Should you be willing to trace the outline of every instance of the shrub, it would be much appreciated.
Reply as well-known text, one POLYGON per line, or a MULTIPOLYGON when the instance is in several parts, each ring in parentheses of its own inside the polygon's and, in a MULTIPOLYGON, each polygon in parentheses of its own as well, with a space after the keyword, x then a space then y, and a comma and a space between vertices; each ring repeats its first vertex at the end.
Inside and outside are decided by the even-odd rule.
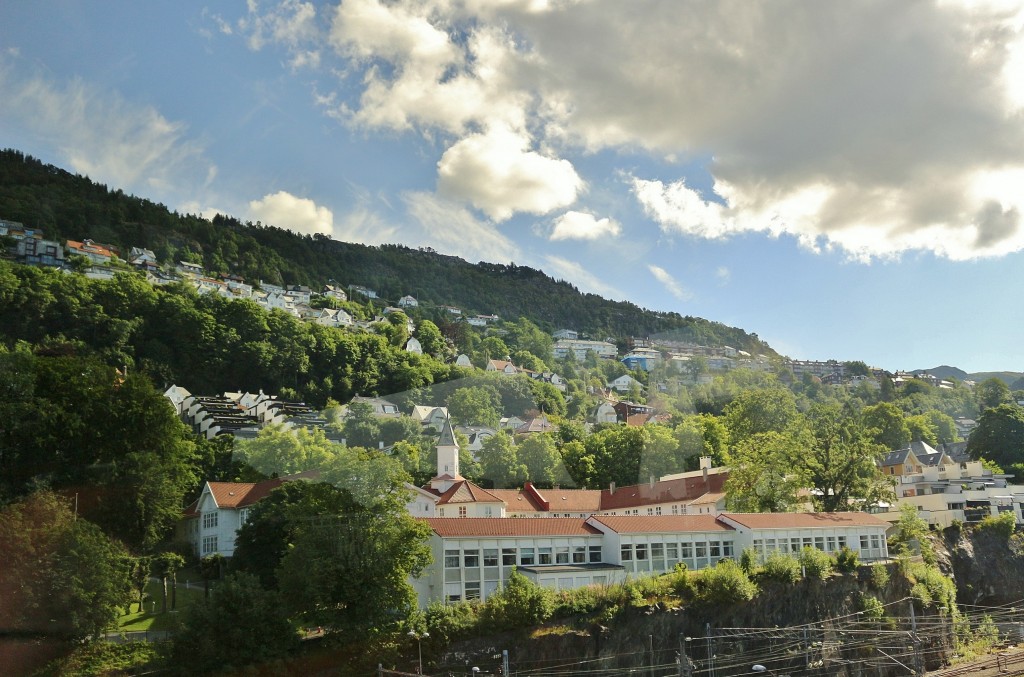
POLYGON ((1016 526, 1015 516, 1013 511, 1006 511, 1001 513, 998 517, 987 516, 975 527, 980 531, 989 531, 1007 540, 1011 537, 1015 530, 1016 526))
POLYGON ((963 531, 964 527, 964 521, 957 519, 953 519, 950 525, 947 529, 950 536, 958 539, 961 535, 963 531))
POLYGON ((757 594, 757 587, 749 578, 736 561, 729 559, 723 559, 718 562, 716 566, 702 570, 697 578, 697 587, 698 595, 702 602, 709 604, 731 604, 749 601, 757 594))
POLYGON ((504 587, 489 597, 481 610, 485 620, 497 629, 523 628, 543 622, 550 617, 554 609, 553 593, 534 583, 514 569, 504 587))
POLYGON ((774 552, 767 557, 762 567, 760 573, 761 577, 771 580, 787 583, 794 583, 800 580, 801 574, 800 565, 796 558, 780 553, 774 552))
POLYGON ((846 573, 850 573, 856 571, 859 565, 859 557, 857 552, 844 545, 841 550, 836 553, 835 558, 836 569, 841 572, 846 573))
POLYGON ((877 563, 871 566, 871 584, 874 589, 881 591, 888 585, 890 577, 887 566, 883 563, 877 563))
POLYGON ((946 576, 936 567, 925 564, 915 564, 910 567, 910 573, 908 577, 912 581, 911 596, 925 607, 934 606, 948 613, 953 613, 956 608, 956 587, 952 579, 946 576))
POLYGON ((753 548, 747 548, 742 551, 740 559, 740 566, 747 575, 752 575, 756 572, 759 555, 757 551, 753 548))
POLYGON ((556 596, 552 616, 559 617, 590 613, 596 611, 607 603, 606 596, 601 588, 588 586, 559 592, 556 596))
POLYGON ((872 595, 862 595, 860 599, 860 606, 865 619, 871 621, 879 621, 885 617, 885 608, 882 602, 872 595))
POLYGON ((427 630, 430 634, 432 641, 445 645, 462 638, 470 636, 476 632, 480 623, 479 606, 466 603, 447 604, 435 601, 429 604, 424 614, 427 630))
POLYGON ((822 580, 826 579, 831 575, 833 568, 833 561, 831 557, 823 551, 816 548, 808 547, 804 547, 799 557, 799 562, 808 577, 822 580))
POLYGON ((694 581, 694 575, 684 568, 677 567, 676 572, 668 576, 673 592, 678 598, 684 602, 690 602, 696 598, 696 587, 694 581))

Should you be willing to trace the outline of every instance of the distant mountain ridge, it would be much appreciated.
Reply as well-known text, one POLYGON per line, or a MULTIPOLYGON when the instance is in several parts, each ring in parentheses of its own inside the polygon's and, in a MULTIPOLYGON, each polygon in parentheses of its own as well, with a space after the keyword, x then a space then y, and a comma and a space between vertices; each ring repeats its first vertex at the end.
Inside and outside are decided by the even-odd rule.
POLYGON ((777 353, 754 333, 705 319, 645 309, 629 302, 607 300, 594 294, 583 293, 566 281, 553 279, 541 271, 513 264, 472 263, 425 248, 415 249, 399 245, 370 246, 336 241, 322 235, 304 236, 270 225, 244 223, 230 216, 216 216, 212 220, 169 211, 164 205, 116 191, 14 150, 0 150, 0 217, 43 230, 48 239, 92 240, 119 247, 125 255, 133 246, 151 249, 162 263, 185 261, 201 264, 210 273, 235 273, 254 283, 301 284, 316 288, 325 283, 366 286, 376 291, 385 303, 396 303, 402 295, 413 295, 423 310, 451 304, 468 313, 494 314, 506 319, 525 317, 548 331, 566 327, 596 339, 661 336, 703 345, 728 346, 755 354, 773 356, 777 353))
POLYGON ((943 365, 929 369, 918 369, 913 371, 914 374, 927 373, 942 379, 954 378, 960 381, 969 380, 980 382, 993 377, 1003 380, 1012 389, 1024 389, 1024 373, 1008 371, 968 373, 958 368, 947 365, 943 365))

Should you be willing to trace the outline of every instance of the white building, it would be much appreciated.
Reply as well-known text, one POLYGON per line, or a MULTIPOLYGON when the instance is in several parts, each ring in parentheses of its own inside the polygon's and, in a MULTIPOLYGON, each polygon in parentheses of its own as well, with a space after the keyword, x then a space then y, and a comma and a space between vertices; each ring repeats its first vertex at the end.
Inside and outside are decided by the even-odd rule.
POLYGON ((585 360, 588 351, 592 351, 602 358, 612 359, 617 356, 617 348, 613 343, 602 341, 571 339, 566 338, 556 341, 552 351, 555 358, 561 359, 571 355, 578 361, 585 360))

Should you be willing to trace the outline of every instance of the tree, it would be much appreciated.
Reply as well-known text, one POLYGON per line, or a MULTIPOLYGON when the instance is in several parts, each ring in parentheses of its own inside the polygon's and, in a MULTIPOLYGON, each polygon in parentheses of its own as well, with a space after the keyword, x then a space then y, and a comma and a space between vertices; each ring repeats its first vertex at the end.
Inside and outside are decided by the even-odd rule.
POLYGON ((445 339, 437 325, 429 320, 423 320, 417 325, 416 336, 419 341, 424 352, 425 353, 439 359, 446 359, 451 356, 452 350, 445 339))
POLYGON ((501 417, 501 397, 497 390, 489 385, 458 388, 447 398, 447 405, 450 415, 457 424, 470 426, 477 425, 497 428, 501 417))
POLYGON ((937 431, 932 422, 931 418, 923 414, 906 417, 905 422, 911 434, 912 441, 922 441, 933 446, 938 444, 938 438, 937 431))
POLYGON ((883 446, 888 450, 895 450, 907 447, 912 439, 912 432, 908 426, 903 413, 898 406, 889 402, 881 402, 876 405, 865 407, 861 416, 862 423, 872 441, 883 446))
POLYGON ((495 488, 513 488, 521 486, 528 477, 527 467, 520 461, 516 447, 510 435, 500 432, 484 440, 478 455, 482 476, 492 482, 495 488))
POLYGON ((892 484, 881 472, 878 462, 887 449, 873 442, 852 416, 844 414, 837 405, 814 405, 808 414, 813 439, 811 445, 800 457, 800 466, 809 486, 814 490, 814 502, 817 509, 827 512, 844 511, 860 506, 868 507, 893 498, 892 484))
POLYGON ((171 662, 181 674, 209 674, 231 672, 252 664, 265 665, 285 656, 298 647, 298 638, 294 627, 283 612, 284 604, 276 592, 261 588, 255 576, 236 572, 225 579, 216 589, 206 604, 193 604, 186 611, 180 630, 174 635, 171 648, 171 662))
POLYGON ((777 388, 745 390, 741 392, 724 408, 724 421, 733 442, 737 443, 756 434, 773 431, 780 432, 785 430, 798 420, 799 416, 793 395, 789 390, 777 388))
POLYGON ((795 510, 800 504, 799 491, 806 486, 806 480, 801 470, 798 460, 807 440, 790 433, 770 431, 756 434, 743 440, 729 454, 727 460, 730 471, 725 487, 728 509, 741 512, 786 512, 795 510))
POLYGON ((122 546, 108 538, 96 525, 74 515, 67 499, 46 491, 32 494, 0 509, 0 547, 3 553, 3 564, 0 568, 0 590, 5 591, 0 610, 0 627, 74 640, 98 636, 108 628, 131 600, 130 559, 122 546))
POLYGON ((540 488, 550 488, 557 484, 562 485, 571 484, 572 480, 565 469, 561 456, 551 435, 547 434, 533 434, 526 437, 518 446, 518 458, 526 470, 525 477, 540 488))
POLYGON ((1009 468, 1024 461, 1024 408, 1011 404, 1003 404, 987 409, 980 416, 977 427, 972 431, 968 439, 967 452, 974 459, 991 461, 1003 468, 1009 468))
POLYGON ((252 440, 239 440, 236 444, 236 451, 238 458, 266 476, 276 475, 282 476, 320 468, 330 463, 336 454, 339 445, 327 439, 323 429, 298 428, 290 430, 278 425, 264 427, 252 440))
POLYGON ((1001 379, 997 377, 991 377, 978 384, 975 388, 975 392, 979 405, 982 410, 998 407, 999 405, 1011 402, 1011 392, 1009 386, 1001 379))
POLYGON ((162 613, 166 613, 168 609, 168 600, 167 587, 168 579, 170 579, 172 587, 171 596, 171 608, 176 609, 176 573, 185 566, 185 559, 180 554, 172 552, 165 552, 158 555, 154 558, 154 567, 161 580, 162 602, 162 613))

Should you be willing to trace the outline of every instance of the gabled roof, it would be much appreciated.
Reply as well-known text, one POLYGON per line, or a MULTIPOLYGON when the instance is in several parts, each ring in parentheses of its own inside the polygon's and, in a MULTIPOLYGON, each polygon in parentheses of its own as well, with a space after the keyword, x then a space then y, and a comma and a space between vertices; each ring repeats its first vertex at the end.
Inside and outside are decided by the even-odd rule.
POLYGON ((706 532, 711 531, 733 531, 732 527, 719 521, 712 515, 680 515, 658 516, 622 516, 594 515, 587 521, 603 524, 608 530, 620 533, 706 532))
POLYGON ((442 494, 437 502, 438 505, 461 503, 503 503, 502 499, 494 495, 468 480, 462 480, 452 485, 449 489, 442 494))
POLYGON ((721 492, 728 477, 728 472, 723 472, 709 473, 706 479, 697 472, 694 476, 660 481, 650 484, 642 484, 619 488, 613 492, 609 489, 601 491, 601 510, 611 510, 672 502, 689 502, 709 492, 721 492))
POLYGON ((502 518, 422 518, 436 534, 442 537, 488 537, 492 538, 538 536, 587 536, 600 534, 600 531, 579 518, 518 519, 502 518))
POLYGON ((263 499, 272 491, 286 482, 305 479, 315 479, 319 477, 319 471, 313 470, 254 483, 214 482, 207 482, 207 486, 218 508, 235 509, 249 506, 263 499))
POLYGON ((832 513, 723 513, 718 517, 728 519, 745 527, 757 529, 765 529, 818 528, 858 526, 875 526, 888 527, 889 523, 872 514, 861 512, 836 512, 832 513))
POLYGON ((494 489, 489 492, 500 498, 506 503, 508 511, 513 512, 589 513, 597 513, 601 508, 601 491, 584 489, 543 489, 531 491, 524 489, 494 489))
POLYGON ((879 462, 882 467, 901 465, 905 463, 908 457, 912 455, 910 448, 906 448, 902 449, 896 450, 890 452, 879 462))

